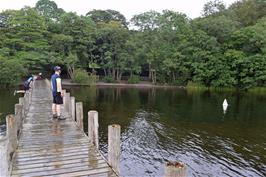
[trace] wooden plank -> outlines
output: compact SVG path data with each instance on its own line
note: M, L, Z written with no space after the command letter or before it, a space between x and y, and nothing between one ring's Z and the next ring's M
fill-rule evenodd
M29 160L22 159L24 160L15 159L13 163L13 164L18 165L34 164L39 163L47 163L55 161L62 161L75 159L82 158L90 158L89 154L87 153L88 154L76 155L63 157L51 158L47 157L46 159L34 160L35 161L28 159Z
M33 145L27 144L19 144L19 146L17 147L22 148L38 148L47 147L45 148L49 147L48 148L52 146L56 145L56 143L52 144L45 145L39 144L34 145L33 143ZM65 142L62 144L67 145L71 145L76 144L76 145L80 144L84 145L89 143L86 141L74 141L72 142Z
M30 161L46 159L55 158L59 158L60 156L60 158L72 156L79 155L89 155L90 153L87 149L82 151L74 152L61 152L56 149L54 149L55 154L40 154L34 157L30 156L31 157L23 157L23 158L19 156L19 155L18 153L16 160L17 158L17 162L18 162L22 161L21 162L30 160ZM97 154L97 153L98 152L90 150L93 152Z
M33 151L17 151L17 155L16 156L17 158L22 157L33 157L40 154L44 154L48 155L52 154L56 154L58 152L54 152L53 153L54 149L45 149L39 150L40 149ZM95 147L87 146L78 146L80 147L75 147L63 148L65 147L59 148L61 147L57 148L56 149L56 150L64 152L76 152L86 150L90 151Z
M60 165L61 166L69 164L73 164L88 163L97 163L103 161L105 161L100 158L101 157L97 157L94 159L88 159L87 157L85 158L81 158L69 160L63 161L56 161L47 163L43 163L31 164L20 165L13 167L13 170L19 170L35 168L41 168L39 169L46 167L51 167Z
M75 176L90 175L94 175L104 173L106 173L110 171L110 168L103 168L99 169L95 169L88 171L84 170L86 171L82 171L70 173L57 175L54 175L54 177L71 177Z
M104 160L100 159L101 160L81 161L71 161L75 163L64 163L60 162L56 163L52 163L48 165L45 164L45 166L39 166L31 168L24 168L24 166L23 166L20 168L14 169L12 173L13 175L20 174L24 174L36 172L50 171L54 170L63 169L86 166L87 167L91 166L95 167L99 167L99 165L104 165L104 167L108 167L108 166Z
M84 175L92 175L97 174L106 173L110 171L110 168L105 166L97 168L84 167L81 167L73 169L66 169L60 170L60 169L56 171L51 171L55 173L49 173L49 171L44 172L32 173L22 174L16 175L12 175L12 177L33 177L40 176L47 177L45 176L62 177L70 177Z
M47 138L47 134L45 138L45 136L37 138L39 137L37 136L29 137L25 138L25 137L20 140L20 142L24 142L33 141L37 142L38 141L44 141L48 142L51 141L59 139L57 140L59 140L63 138L69 139L70 138L75 138L75 139L77 138L82 139L80 138L88 139L84 136L86 135L79 134L75 134L71 135L71 134L66 135L62 134L63 135L51 135L48 140ZM53 139L50 139L51 137Z
M84 137L80 137L81 136L77 137L64 137L58 138L54 137L50 137L50 139L43 139L35 140L37 139L33 140L25 141L24 140L20 141L19 145L27 145L27 144L31 145L35 145L42 144L40 145L49 144L57 143L74 142L80 142L89 143L89 141Z
M22 148L23 146L20 147L20 145L18 151L23 151L21 150L25 151L40 150L52 149L51 148L51 146L25 146L26 148L24 149ZM85 146L89 144L87 143L73 143L71 144L64 144L64 147L77 147L81 145L81 146ZM59 146L58 148L60 148Z

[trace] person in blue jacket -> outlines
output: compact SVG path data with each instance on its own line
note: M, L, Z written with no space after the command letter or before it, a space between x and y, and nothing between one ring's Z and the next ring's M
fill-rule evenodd
M61 67L59 66L55 66L54 68L54 72L55 72L51 77L51 85L52 89L53 101L52 108L53 118L56 118L60 120L65 119L61 114L61 110L60 108L63 103L63 96L64 96L62 92L62 87L60 75L61 71Z

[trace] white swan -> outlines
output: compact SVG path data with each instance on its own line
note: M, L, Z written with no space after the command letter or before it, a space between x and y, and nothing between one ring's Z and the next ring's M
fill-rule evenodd
M225 115L228 105L228 103L226 99L224 99L223 104L222 104L224 113Z

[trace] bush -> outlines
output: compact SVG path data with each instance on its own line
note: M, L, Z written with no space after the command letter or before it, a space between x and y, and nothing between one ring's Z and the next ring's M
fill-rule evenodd
M136 84L140 82L140 80L139 76L135 75L133 75L128 79L128 83L132 84Z
M96 83L97 80L97 76L95 75L87 75L89 74L85 71L81 69L76 69L78 70L75 70L73 77L73 82L81 84L87 84L91 85Z
M14 86L20 83L21 82L21 78L26 74L26 70L23 67L18 61L14 59L8 60L1 58L0 59L0 86L3 87L7 87Z
M191 90L204 91L209 89L203 85L199 83L194 83L190 81L189 81L186 87L187 89Z
M102 79L106 82L109 83L114 83L115 81L113 77L111 76L106 76Z

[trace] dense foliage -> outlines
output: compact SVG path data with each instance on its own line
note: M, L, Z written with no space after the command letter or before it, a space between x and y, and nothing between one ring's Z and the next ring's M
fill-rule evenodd
M48 0L39 0L34 8L26 7L20 10L7 10L0 13L0 58L1 72L0 85L13 85L18 79L27 73L37 71L50 72L52 67L56 64L62 65L70 78L74 77L77 67L98 75L102 75L115 81L120 81L123 76L147 76L154 83L165 83L183 85L190 83L211 87L228 87L243 89L253 87L262 87L266 85L266 2L262 0L244 0L238 1L226 8L223 2L216 0L206 3L203 9L202 18L190 19L184 14L172 11L166 10L161 13L154 11L145 12L134 16L129 23L121 13L113 10L94 10L89 12L83 17L71 12L66 12L57 6L55 2Z

